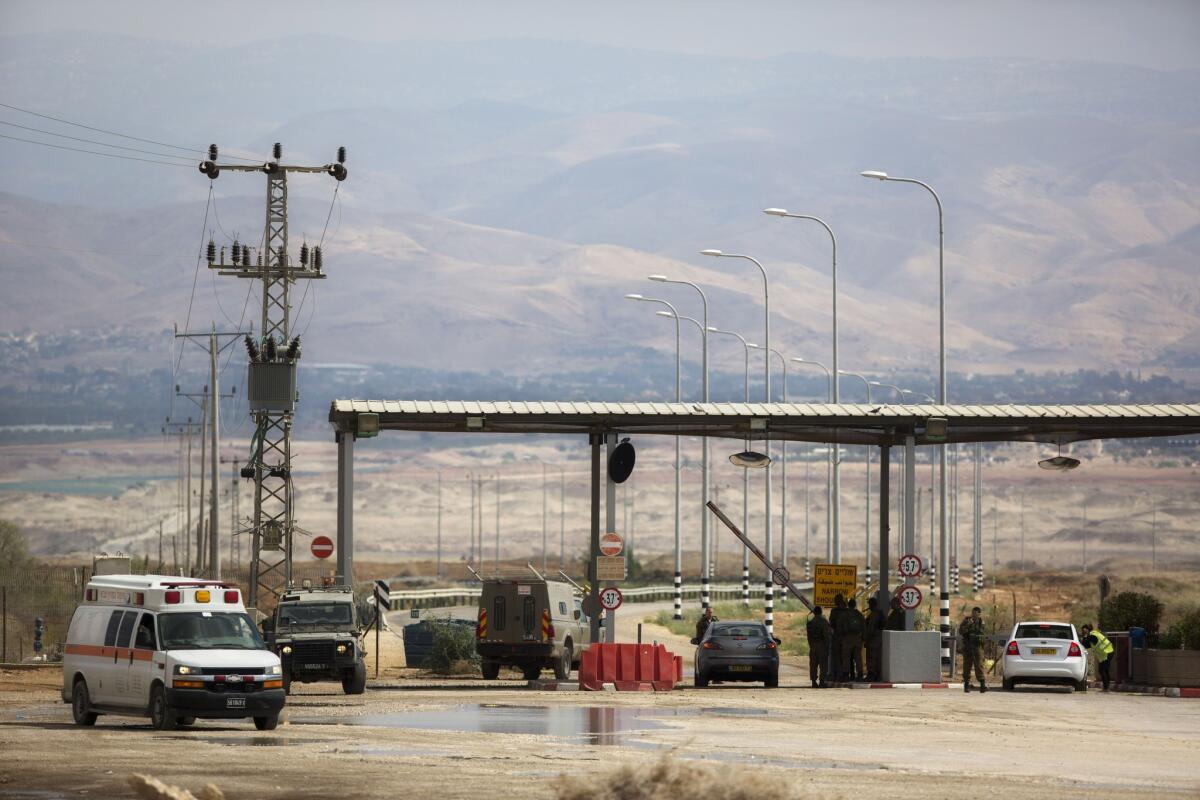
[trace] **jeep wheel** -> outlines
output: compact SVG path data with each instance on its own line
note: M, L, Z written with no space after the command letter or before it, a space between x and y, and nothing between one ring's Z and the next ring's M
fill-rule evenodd
M570 641L564 643L559 659L555 662L554 672L555 678L559 680L567 680L570 676L572 665L572 646Z
M152 727L156 730L163 731L175 730L176 725L176 716L174 711L169 707L163 686L156 683L151 692L149 708Z
M257 716L253 718L256 729L262 731L268 731L276 729L278 722L278 714L267 716Z
M91 726L95 724L98 715L90 710L90 698L85 681L81 677L74 685L72 695L72 713L75 724L82 726Z
M494 680L498 678L500 669L500 665L498 662L490 661L482 661L481 668L482 677L487 680Z
M343 677L342 682L344 693L348 695L356 695L364 693L366 682L366 668L364 662L358 661L355 665L351 674Z
M541 667L537 665L526 665L522 667L524 679L528 681L538 680L541 673Z

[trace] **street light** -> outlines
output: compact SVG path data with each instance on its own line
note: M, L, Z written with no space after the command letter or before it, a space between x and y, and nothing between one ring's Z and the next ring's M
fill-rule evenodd
M710 564L709 558L710 524L708 506L710 490L710 448L708 436L703 436L702 441L702 497L701 520L701 603L703 608L709 607L709 586ZM702 301L703 321L701 326L702 346L702 402L707 404L709 399L708 340L707 332L708 322L708 307L706 295L699 285L688 281L672 279L660 274L652 274L647 279L656 282L689 286L697 291Z
M761 455L750 451L750 445L747 440L745 451L730 456L730 461L737 466L743 467L743 516L742 527L744 535L749 535L749 469L754 467L752 456ZM722 330L709 326L708 333L735 337L743 345L744 359L744 402L749 403L749 391L750 349L757 346L750 343L741 335L735 332ZM742 597L744 605L749 606L749 550L743 547L742 582Z
M674 568L674 619L682 619L682 580L681 527L681 482L680 469L681 463L680 438L677 434L675 438L675 482ZM668 308L669 312L656 312L656 314L664 314L673 318L675 322L676 355L675 398L676 403L681 402L681 361L679 316L675 307L667 301L655 298L648 298L639 294L626 294L625 299L659 304Z
M837 473L840 460L840 445L836 442L830 442L828 452L827 479L827 540L826 557L827 563L840 563L840 540L837 544L837 559L835 555L834 521L836 514L836 498L835 483L832 477ZM817 367L825 372L827 379L827 401L832 402L835 389L835 382L830 369L820 362L815 360L793 357L792 361L800 364Z
M832 370L835 375L839 368L838 348L839 342L837 274L837 240L831 226L822 219L812 215L792 213L782 208L764 208L764 213L777 217L812 221L820 225L828 234L831 240L832 324ZM841 556L840 523L840 458L831 458L831 525L832 553L829 559L835 563L840 562ZM831 380L830 402L836 404L840 402L839 380Z
M865 561L866 583L868 586L872 580L871 561L871 460L872 450L871 445L866 445L866 500L865 537ZM843 370L837 370L838 374L858 378L863 381L867 392L867 405L872 404L871 382L866 379L863 375Z
M940 496L939 501L939 562L938 566L940 631L942 639L941 658L944 667L950 665L950 654L948 640L950 631L949 616L949 561L947 552L949 548L947 521L947 457L945 445L939 445L940 474L939 479ZM940 198L934 189L926 183L915 179L890 177L887 172L870 170L859 173L864 177L881 181L915 184L925 189L934 199L938 214L938 241L939 253L938 272L939 294L939 372L938 403L944 405L947 401L945 322L944 226L944 215Z
M770 329L769 294L768 277L765 268L758 260L748 255L725 253L720 250L701 250L702 255L721 258L733 258L749 261L757 267L762 276L764 305L764 348L767 352L767 356L764 360L764 402L771 404L770 377ZM765 455L762 459L748 458L741 462L734 462L745 467L760 467L766 469L765 482L765 554L768 562L773 562L772 517L772 478L770 470L769 445L769 438L764 438ZM773 579L769 573L765 584L764 603L765 607L764 622L769 633L773 633Z

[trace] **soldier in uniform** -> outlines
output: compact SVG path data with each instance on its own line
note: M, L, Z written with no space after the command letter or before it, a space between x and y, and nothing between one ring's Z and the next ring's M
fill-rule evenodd
M848 610L846 606L845 597L840 593L836 593L834 599L834 607L829 614L829 622L832 631L831 650L830 656L832 673L834 681L840 681L844 679L848 669L847 665L842 661L842 641L846 635L844 619Z
M869 610L865 620L866 672L867 681L877 681L881 680L883 632L885 628L885 620L883 612L878 608L878 599L873 596L868 599Z
M963 657L962 668L964 684L964 691L970 693L970 674L973 665L976 678L980 685L981 693L987 691L983 669L983 660L982 649L985 635L980 607L974 607L970 616L964 617L959 627L959 635L961 642Z
M906 629L905 624L905 612L898 598L893 597L890 606L890 610L886 619L885 630L896 631L903 631Z
M842 649L841 658L849 680L862 680L865 676L862 658L863 635L865 627L865 620L862 614L857 608L855 598L850 598L843 619L844 636L842 640Z
M829 667L829 652L832 639L832 630L828 621L824 616L822 606L814 606L812 617L807 623L806 630L809 652L809 658L810 678L813 688L823 688L827 686Z
M702 640L710 624L715 621L720 621L713 614L711 606L705 608L703 614L698 620L696 624L696 640Z

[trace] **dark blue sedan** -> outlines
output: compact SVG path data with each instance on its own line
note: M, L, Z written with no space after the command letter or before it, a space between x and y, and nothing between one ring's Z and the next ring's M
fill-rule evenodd
M771 636L763 623L756 621L721 621L711 623L702 639L693 639L692 643L697 645L694 663L694 681L696 687L706 687L712 682L747 681L754 682L763 681L767 688L778 687L779 657L778 647L780 640Z

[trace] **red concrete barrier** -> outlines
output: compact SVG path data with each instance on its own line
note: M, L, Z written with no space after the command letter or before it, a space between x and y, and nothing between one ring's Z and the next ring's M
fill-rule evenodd
M579 670L579 684L581 689L597 691L603 689L605 684L612 684L618 691L669 691L682 679L682 659L671 653L662 645L608 643L592 644L582 655Z

